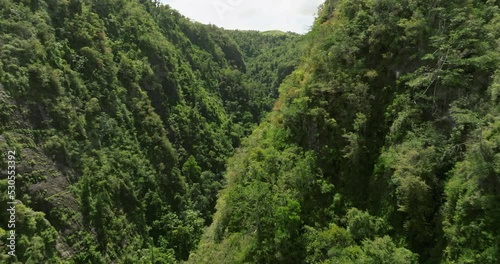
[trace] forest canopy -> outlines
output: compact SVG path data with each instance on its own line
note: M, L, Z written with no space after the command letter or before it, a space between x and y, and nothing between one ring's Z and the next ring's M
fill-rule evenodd
M16 256L8 256L8 195L0 195L0 262L23 263L371 263L499 263L500 257L500 13L498 1L334 0L326 0L319 8L314 25L306 35L274 31L262 32L225 29L192 21L170 7L151 0L0 0L0 131L1 169L0 190L4 193L10 184L3 171L10 171L7 153L16 153Z

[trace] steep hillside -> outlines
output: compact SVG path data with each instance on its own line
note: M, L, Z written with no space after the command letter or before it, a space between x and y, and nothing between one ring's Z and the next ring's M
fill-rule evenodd
M227 32L230 37L235 40L241 50L246 63L246 71L244 77L245 81L252 90L253 98L260 98L254 102L256 109L261 109L259 113L265 113L269 112L278 96L278 89L283 80L286 76L290 75L300 62L301 55L305 47L303 47L302 36L294 33L275 31L260 32L256 31L244 31L232 30Z
M13 170L7 154L14 151L16 182L16 257L10 258L4 243L10 233L7 223L10 213L3 208L0 213L1 263L10 259L17 263L172 263L187 258L191 250L197 245L205 225L210 224L218 191L224 183L222 176L228 158L239 145L242 137L248 134L267 108L257 103L273 94L265 87L260 83L249 85L246 60L252 60L224 30L191 22L169 7L147 0L136 1L116 0L89 1L63 0L34 1L0 0L0 142L2 175ZM10 198L6 196L9 181L3 176L0 182L2 209ZM269 48L279 48L283 43L272 43ZM237 109L228 102L237 102Z
M220 194L213 223L205 233L197 251L190 255L189 263L479 263L498 263L500 259L500 134L500 63L500 13L498 1L327 0L321 8L313 29L306 37L307 51L299 67L283 83L273 112L253 133L229 162L226 187Z
M500 259L500 21L499 1L489 0L418 1L412 0L327 0L320 9L313 28L306 36L280 32L229 31L190 21L176 11L153 0L0 0L0 174L0 263L34 263L316 263L499 263ZM16 230L16 257L7 255L6 239ZM12 201L16 202L15 229L9 223Z

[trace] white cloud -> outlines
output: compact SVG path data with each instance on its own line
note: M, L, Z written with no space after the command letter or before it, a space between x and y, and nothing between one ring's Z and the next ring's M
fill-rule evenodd
M275 30L290 31L300 33L306 33L313 22L315 13L318 6L325 0L220 0L162 0L162 2L171 6L185 16L202 23L208 24L210 23L228 29L259 30L263 31L268 30Z

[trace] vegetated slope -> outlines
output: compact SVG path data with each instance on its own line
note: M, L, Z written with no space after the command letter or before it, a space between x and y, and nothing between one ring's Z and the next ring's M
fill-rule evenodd
M227 30L227 34L237 43L241 50L246 63L246 71L243 77L253 95L252 98L259 98L259 100L255 100L255 109L263 109L258 112L265 113L269 112L278 96L278 89L284 78L292 73L299 63L303 47L302 36L291 32L271 31L262 32L254 31ZM257 121L260 121L261 115Z
M496 263L500 260L500 130L500 68L500 11L497 1L328 0L323 5L311 32L306 37L309 50L299 68L280 86L280 95L273 112L253 133L230 161L227 174L227 186L221 193L212 225L205 233L198 250L190 256L190 263Z
M262 119L271 109L274 102L278 96L278 88L283 79L290 74L298 66L302 47L302 36L294 33L268 34L269 32L225 30L211 30L212 34L222 35L227 34L236 44L241 51L241 55L244 61L244 68L226 68L221 72L220 85L226 88L220 94L224 106L228 114L235 122L235 131L246 136L250 134ZM208 26L214 29L216 27ZM240 144L239 140L236 144Z
M191 22L175 11L154 1L103 0L99 1L29 1L0 0L0 148L4 157L8 150L16 151L17 244L15 261L21 263L152 263L170 263L187 258L191 249L198 244L204 226L210 223L218 190L222 187L226 160L262 114L263 108L254 107L260 101L250 89L262 89L259 85L248 86L244 78L226 79L232 74L244 76L247 65L238 45L221 29ZM8 211L2 210L0 214L0 238L6 242ZM6 248L0 245L2 261L7 261ZM237 112L226 102L231 100L239 103ZM0 188L7 191L7 180L1 178ZM7 168L7 161L2 157L0 164L3 171ZM0 202L5 206L7 197L1 195Z

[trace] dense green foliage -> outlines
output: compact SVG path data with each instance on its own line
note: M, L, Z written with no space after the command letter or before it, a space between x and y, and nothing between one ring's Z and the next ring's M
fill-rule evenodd
M240 144L240 138L250 133L277 92L277 84L270 90L266 82L274 72L252 78L246 69L255 63L252 55L243 54L237 43L222 29L191 22L169 7L150 1L105 0L101 1L51 0L0 0L0 148L4 155L9 149L17 152L17 181L18 217L16 261L20 263L150 263L170 263L187 258L191 250L197 245L205 226L210 224L218 190L222 187L226 160ZM268 49L280 49L289 39L262 36L262 42L270 44L259 48L258 54L266 54ZM0 234L2 242L6 241L6 220L9 214L2 208ZM0 187L7 191L7 180L1 179ZM5 247L1 246L2 262L7 258ZM298 64L295 56L294 61L282 62L291 67ZM7 169L6 159L1 159L1 169ZM0 203L5 206L7 197L2 194ZM264 66L272 61L267 57Z
M17 237L16 257L9 260L19 263L282 263L500 263L500 10L498 1L490 0L328 0L321 6L311 32L304 36L276 31L263 32L226 30L190 21L168 6L150 0L0 0L0 149L4 156L8 150L16 151ZM0 210L0 262L8 262L6 242L8 211ZM1 177L0 190L7 190L8 181ZM4 172L8 164L1 158L0 167ZM2 209L9 198L1 196Z
M300 56L302 49L302 44L300 36L292 33L286 33L278 31L259 32L255 31L227 31L228 35L237 43L241 50L246 62L246 71L244 75L246 86L250 88L250 98L257 98L260 100L254 100L254 104L250 107L256 110L252 113L256 121L263 117L256 114L258 113L266 113L270 111L278 95L278 89L284 78L291 74L300 62Z
M298 69L284 81L280 88L280 97L273 112L254 132L229 162L227 176L227 186L221 193L212 225L206 231L198 249L190 257L190 263L496 263L500 260L500 103L499 99L500 13L498 1L328 0L321 8L313 29L306 37L307 51Z

